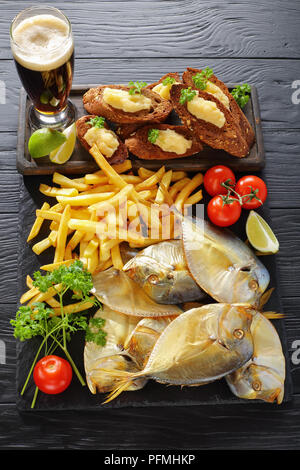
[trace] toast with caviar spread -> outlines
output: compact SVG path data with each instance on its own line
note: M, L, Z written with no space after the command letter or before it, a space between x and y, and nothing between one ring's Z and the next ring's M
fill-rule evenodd
M249 147L243 135L238 122L229 109L217 98L214 95L202 90L196 90L183 84L177 84L172 86L170 93L172 103L175 110L181 119L184 125L193 132L200 141L215 149L221 149L236 157L244 157L248 155L249 151Z
M199 153L203 148L202 144L196 139L190 130L183 126L178 125L160 124L151 124L142 127L125 140L125 144L130 152L141 159L148 160L163 160L179 158L190 156Z
M83 147L88 151L89 151L93 143L97 143L98 147L101 152L109 162L111 164L121 163L128 158L128 151L126 146L116 134L109 127L105 121L105 119L95 115L84 115L76 121L76 131L78 139Z
M204 91L213 92L217 92L214 96L218 97L218 89L227 97L227 102L228 108L231 112L237 119L239 123L242 133L249 147L249 148L253 145L255 138L254 130L240 107L232 95L229 91L226 85L213 74L209 78L208 85ZM184 84L193 88L197 89L196 82L197 84L197 78L195 81L195 77L199 76L199 74L203 73L203 70L194 68L189 68L183 73L182 78Z
M105 85L89 89L83 96L83 103L84 107L89 114L93 114L101 116L114 123L119 124L146 124L149 122L163 122L168 116L173 108L169 101L164 99L158 94L144 87L140 89L137 93L129 94L132 87L120 85Z

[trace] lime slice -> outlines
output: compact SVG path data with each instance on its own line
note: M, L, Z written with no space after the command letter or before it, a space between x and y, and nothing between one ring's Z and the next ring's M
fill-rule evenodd
M58 164L62 164L69 160L74 150L76 141L76 127L74 123L68 127L63 131L63 135L64 135L66 139L64 143L59 147L52 151L49 156L51 162Z
M42 128L35 131L30 137L28 143L28 148L30 155L34 158L39 158L48 155L52 151L63 144L66 140L66 136L62 132L49 128Z
M251 209L246 224L246 232L248 239L251 244L258 252L268 254L273 254L278 252L279 248L279 243L275 235L270 227L264 219L257 213Z

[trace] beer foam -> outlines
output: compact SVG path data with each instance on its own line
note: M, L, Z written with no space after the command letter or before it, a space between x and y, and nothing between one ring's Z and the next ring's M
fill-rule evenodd
M25 19L12 30L12 52L16 61L21 65L31 70L38 71L48 71L61 66L71 57L73 50L73 39L69 32L70 26L63 20L55 16L48 14L39 14Z

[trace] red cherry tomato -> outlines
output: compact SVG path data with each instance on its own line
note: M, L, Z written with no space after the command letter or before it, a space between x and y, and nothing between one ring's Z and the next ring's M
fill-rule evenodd
M39 360L35 366L33 374L33 378L36 385L38 389L45 393L50 394L58 394L64 391L69 386L72 379L72 368L68 361L60 357L53 355L48 355Z
M265 182L260 178L256 176L252 175L247 175L238 180L236 185L235 190L238 194L242 196L249 195L249 197L243 197L243 209L255 209L262 205L265 201L267 196L267 188Z
M235 176L231 169L223 165L218 165L213 167L206 171L203 181L204 187L207 192L210 196L213 196L221 194L227 194L228 190L221 185L221 183L228 182L232 185L234 185L236 181Z
M218 226L222 227L226 227L231 225L235 223L239 218L241 214L241 205L238 200L231 197L229 198L228 202L225 203L223 199L226 196L217 195L212 198L209 202L207 208L207 212L208 216L212 223Z

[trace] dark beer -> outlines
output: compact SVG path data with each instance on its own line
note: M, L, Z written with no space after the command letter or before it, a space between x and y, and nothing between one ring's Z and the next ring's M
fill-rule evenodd
M35 107L39 112L47 114L55 114L63 110L66 106L68 97L71 89L74 64L74 51L67 62L58 68L51 70L42 72L31 70L18 63L17 59L14 59L18 73L24 87L31 99Z
M11 32L11 46L17 70L24 88L31 99L36 110L44 115L55 115L61 113L66 107L72 83L74 63L74 47L70 23L64 15L58 13L53 9L48 13L37 14L33 7L31 14L15 20Z

